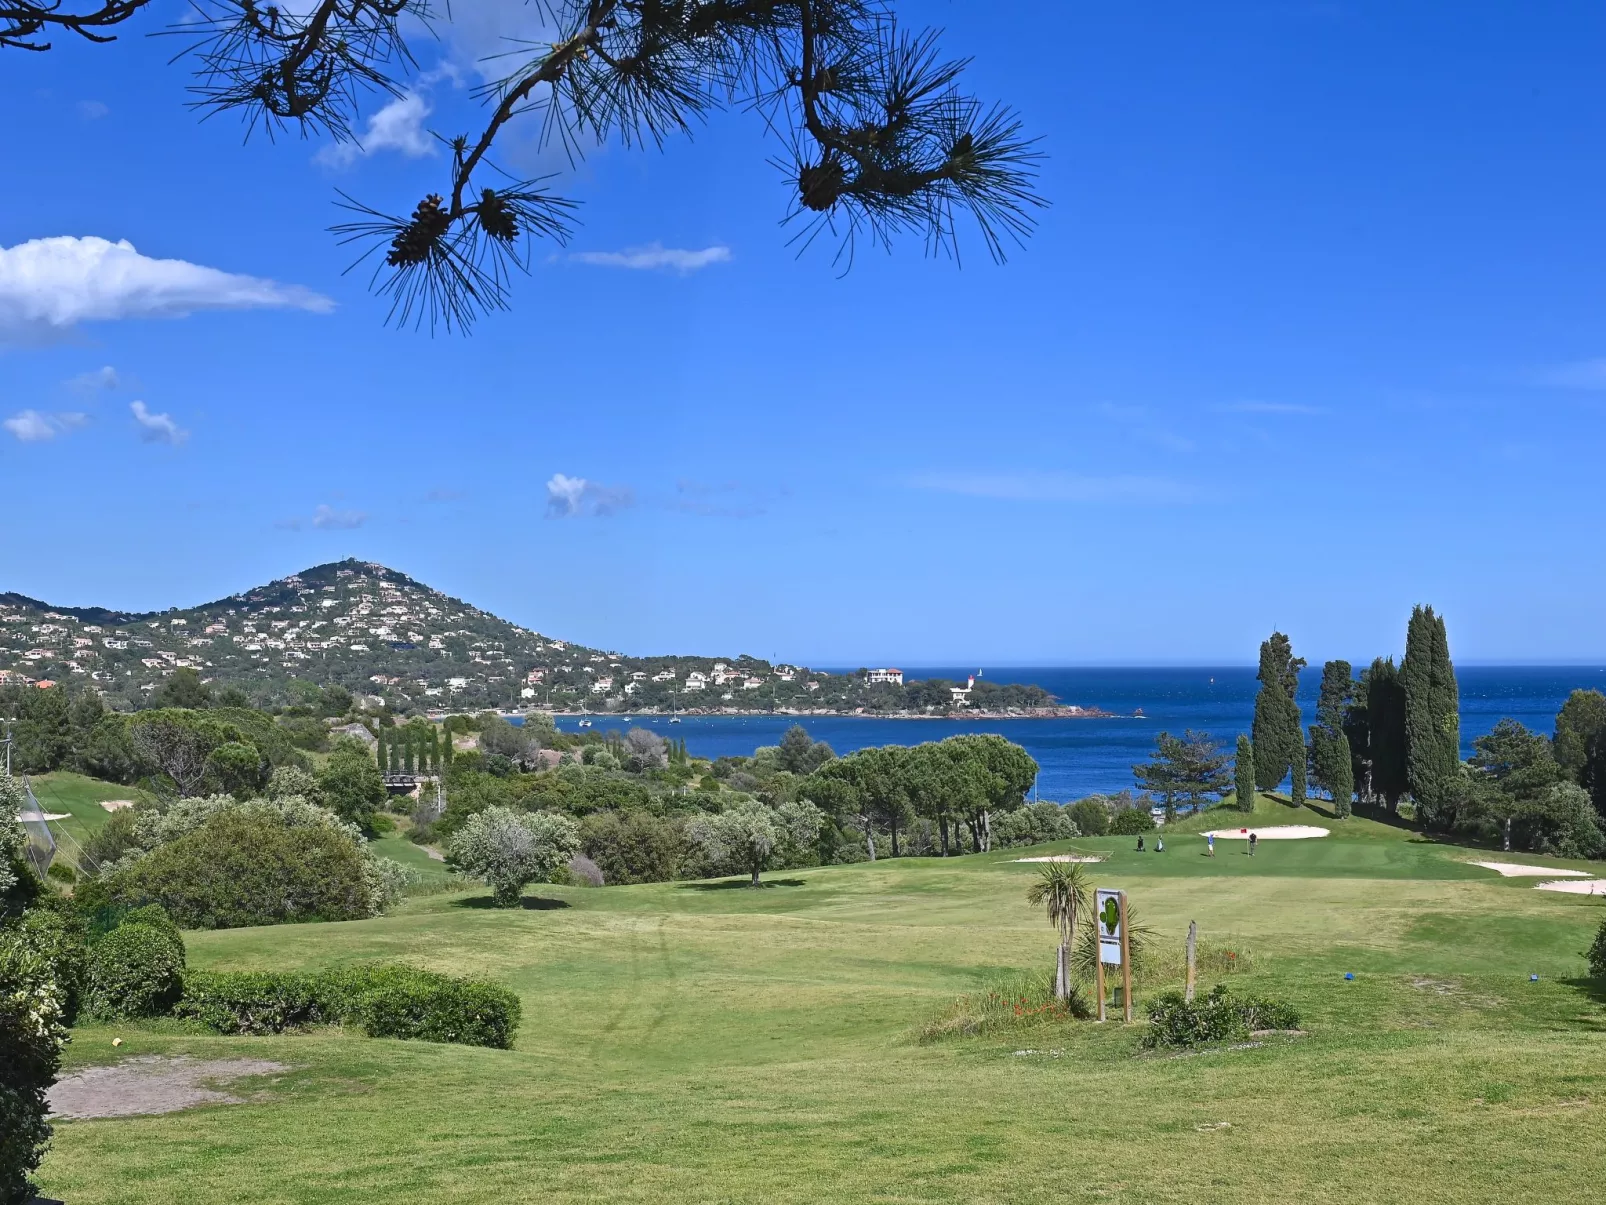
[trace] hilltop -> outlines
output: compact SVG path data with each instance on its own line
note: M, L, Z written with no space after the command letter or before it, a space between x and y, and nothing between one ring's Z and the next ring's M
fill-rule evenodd
M514 624L377 563L348 560L315 567L204 605L141 614L95 607L56 606L15 593L0 594L0 681L93 683L114 707L135 708L177 669L191 669L218 688L236 686L261 703L289 699L297 682L340 686L403 710L550 707L561 710L870 712L875 714L1072 713L1037 687L978 683L967 693L946 682L869 681L866 674L834 674L750 657L630 656L556 639Z

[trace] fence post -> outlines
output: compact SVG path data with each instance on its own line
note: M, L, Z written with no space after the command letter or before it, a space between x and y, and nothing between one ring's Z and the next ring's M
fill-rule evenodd
M1186 982L1185 997L1188 1002L1192 1002L1195 994L1196 974L1196 952L1197 922L1191 920L1186 941Z

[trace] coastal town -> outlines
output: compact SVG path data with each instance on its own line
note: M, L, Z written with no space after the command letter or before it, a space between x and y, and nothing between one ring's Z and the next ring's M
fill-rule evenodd
M216 688L235 687L260 704L289 701L300 683L345 688L373 708L420 715L480 709L628 714L727 714L864 715L916 718L963 715L975 718L1098 717L1099 710L1058 701L1036 686L994 683L972 672L962 681L909 679L895 666L832 672L752 657L636 656L576 644L521 627L370 561L325 564L203 606L148 613L53 605L14 594L0 595L0 684L48 686L62 680L91 684L113 709L138 709L175 672L188 669Z

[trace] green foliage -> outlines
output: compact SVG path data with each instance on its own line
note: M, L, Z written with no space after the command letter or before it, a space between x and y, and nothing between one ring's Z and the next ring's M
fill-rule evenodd
M1075 838L1083 834L1067 808L1048 802L1027 805L1001 816L992 825L994 844L1000 848L1022 847Z
M578 825L569 817L549 812L522 814L503 807L492 807L471 817L458 831L450 844L451 859L457 870L490 884L495 902L500 907L516 907L525 886L531 882L548 881L581 848Z
M1156 828L1154 820L1146 807L1135 806L1117 809L1113 814L1107 831L1111 835L1127 836L1147 833Z
M661 819L639 809L626 812L606 811L587 815L580 823L581 850L599 867L607 884L622 885L670 880L675 877L687 848L682 823L676 820Z
M1593 941L1585 955L1592 976L1596 978L1606 978L1606 921L1603 921L1596 933Z
M1335 815L1341 819L1351 815L1355 783L1353 755L1346 729L1355 691L1350 662L1334 659L1325 663L1317 711L1317 723L1310 728L1310 772L1318 788L1326 791L1333 802Z
M826 763L834 759L835 755L830 745L824 742L814 742L802 725L794 724L783 735L778 751L778 759L781 768L801 777L809 775Z
M64 993L55 978L53 957L38 933L0 927L0 1070L0 1203L19 1205L32 1197L31 1173L38 1167L50 1138L47 1093L56 1076L66 1038Z
M1382 799L1391 811L1397 810L1398 802L1409 787L1407 763L1406 693L1401 677L1391 658L1375 659L1363 679L1367 702L1366 706L1370 786L1371 792Z
M1571 693L1556 716L1554 743L1554 756L1559 765L1587 790L1592 787L1590 768L1597 751L1606 740L1606 695L1599 690L1578 689Z
M1231 779L1226 770L1227 757L1208 734L1189 729L1179 739L1162 730L1156 737L1156 747L1148 763L1135 765L1133 771L1138 787L1157 796L1165 807L1168 821L1175 819L1177 803L1185 802L1196 807L1225 793Z
M1258 679L1260 687L1256 698L1251 732L1257 788L1268 791L1277 788L1288 775L1295 760L1303 758L1303 739L1300 714L1295 700L1299 672L1306 664L1304 658L1294 658L1288 636L1275 631L1261 646Z
M1259 997L1234 997L1224 985L1217 985L1209 993L1189 1003L1180 991L1168 991L1156 995L1146 1005L1150 1026L1140 1042L1144 1048L1187 1047L1208 1043L1244 1039L1257 1030L1296 1030L1301 1022L1297 1011L1287 1003Z
M1405 695L1406 775L1418 820L1427 828L1448 828L1454 823L1450 795L1460 767L1459 696L1450 656L1444 620L1429 607L1416 606L1409 621L1405 657L1399 676Z
M157 708L202 709L212 706L212 697L210 687L203 683L197 671L190 668L177 668L153 694L152 701Z
M87 988L88 971L86 930L79 915L69 906L47 908L42 906L28 909L14 926L4 932L7 940L14 941L43 958L48 966L52 982L56 985L62 1019L69 1026L75 1023Z
M68 762L73 748L72 713L67 687L59 685L46 689L18 688L8 691L0 704L0 714L17 721L11 733L14 743L11 750L13 771L25 773L43 773L60 768Z
M258 794L266 784L269 768L265 759L254 745L241 741L230 741L219 746L208 755L206 766L208 784L217 790L230 794L239 799L246 799Z
M342 819L365 829L371 827L373 815L388 800L388 793L378 766L360 742L350 737L338 740L327 762L316 777L320 802Z
M750 872L753 885L759 884L761 871L775 863L782 863L805 855L814 846L825 816L814 804L804 801L784 804L774 808L752 799L719 814L697 816L686 823L686 839L701 852L708 874Z
M85 1009L92 1016L101 1020L158 1016L168 1012L181 995L184 954L182 943L158 925L126 920L90 948Z
M1066 806L1066 812L1081 834L1089 837L1105 835L1109 830L1111 816L1108 804L1103 796L1091 796Z
M219 811L195 830L157 848L111 877L108 884L114 899L124 902L154 901L162 904L184 927L209 929L298 922L358 919L372 914L372 898L363 854L354 839L336 827L294 827L260 807Z
M1256 762L1250 736L1240 733L1236 742L1234 773L1236 808L1241 812L1253 812L1255 807Z
M370 1037L389 1037L510 1049L522 1013L517 996L494 984L433 973L401 965L372 964L313 974L269 972L190 972L185 975L183 995L173 1013L224 1034L274 1034L318 1024L360 1025Z
M1302 744L1299 753L1291 762L1291 804L1296 807L1303 807L1307 800L1307 751Z

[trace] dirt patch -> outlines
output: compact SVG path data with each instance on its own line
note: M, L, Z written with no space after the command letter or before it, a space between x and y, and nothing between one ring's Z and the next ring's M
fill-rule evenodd
M135 807L135 801L123 799L104 800L99 804L105 811L112 812Z
M1098 863L1105 860L1103 856L1093 855L1060 854L1056 855L1019 858L1012 860L1016 863Z
M53 1116L83 1119L169 1113L204 1104L238 1104L244 1100L212 1087L248 1077L270 1075L289 1070L284 1064L254 1059L198 1060L182 1057L147 1056L128 1059L112 1067L91 1068L65 1076L50 1089L49 1102Z

